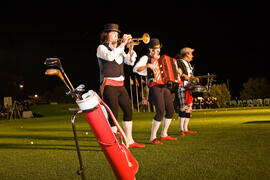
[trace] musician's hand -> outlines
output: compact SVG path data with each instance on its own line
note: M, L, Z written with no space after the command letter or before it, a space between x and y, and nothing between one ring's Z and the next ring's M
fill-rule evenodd
M148 67L146 68L149 68L154 71L155 68L154 64L147 63L149 64L145 65Z
M186 79L184 80L189 80L190 79L186 74L182 74L182 76Z
M132 64L132 57L134 52L133 49L134 45L131 45L127 48L129 48L129 54L130 56L129 60Z
M199 78L197 77L190 77L190 79L189 77L190 81L196 81L194 82L199 83Z
M122 42L125 46L128 42L132 37L132 36L128 34L124 34L122 38Z

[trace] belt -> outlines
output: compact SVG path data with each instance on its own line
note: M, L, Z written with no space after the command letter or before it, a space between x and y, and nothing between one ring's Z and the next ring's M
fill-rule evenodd
M113 86L123 86L124 85L124 81L119 81L106 78L104 78L103 84L104 86L108 85Z
M111 86L124 86L124 81L119 81L106 78L104 78L101 89L101 97L103 97L103 93L105 86L108 86L106 85Z

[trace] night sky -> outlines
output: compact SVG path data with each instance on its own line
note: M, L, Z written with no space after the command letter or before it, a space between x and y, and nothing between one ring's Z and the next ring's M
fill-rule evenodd
M203 2L199 3L192 1L177 1L177 3L168 3L164 1L161 3L148 1L142 2L132 1L114 4L111 0L110 3L95 2L95 4L85 4L74 1L61 4L49 3L28 4L24 2L5 4L0 7L0 14L1 18L0 27L0 74L9 72L23 77L25 89L30 93L40 93L52 89L61 83L59 79L52 77L46 77L44 73L46 68L43 64L47 57L57 57L61 59L64 69L75 87L83 82L88 88L98 91L99 72L96 55L96 50L99 43L99 37L105 23L115 23L119 24L121 32L130 34L134 37L141 37L143 33L149 33L151 37L159 38L163 45L161 53L174 56L185 46L195 48L193 64L195 68L195 75L216 74L218 83L228 83L233 96L238 96L243 84L251 77L265 77L270 80L269 68L266 64L269 60L266 47L268 45L269 17L264 4L254 4L250 2L240 3ZM134 48L139 58L147 52L147 45L142 44ZM132 67L125 67L126 76L132 75Z

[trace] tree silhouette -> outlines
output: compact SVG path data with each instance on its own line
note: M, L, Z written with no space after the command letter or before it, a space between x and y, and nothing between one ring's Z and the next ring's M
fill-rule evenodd
M249 78L247 82L245 83L243 83L243 89L240 93L240 98L243 99L249 99L266 98L270 97L270 85L267 80L266 78Z

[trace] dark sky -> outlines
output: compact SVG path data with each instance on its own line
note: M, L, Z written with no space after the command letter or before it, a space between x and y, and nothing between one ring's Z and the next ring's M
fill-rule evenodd
M151 37L159 38L163 45L162 53L174 57L183 47L188 46L195 49L194 56L195 75L216 74L218 82L228 82L233 95L237 96L242 87L243 82L247 81L249 77L266 77L270 81L270 74L266 65L268 60L267 51L269 27L269 17L266 10L267 5L248 2L243 3L215 2L175 1L175 3L145 1L145 2L134 1L113 3L90 1L94 4L87 4L77 1L58 3L49 3L44 1L44 3L28 4L24 2L4 4L0 7L1 20L0 25L0 72L11 72L23 76L25 87L30 92L43 92L56 86L61 83L59 79L44 76L45 67L43 63L46 57L56 57L60 58L67 74L75 86L84 83L90 89L98 90L98 83L99 71L95 52L99 42L99 35L105 23L118 23L122 32L130 34L134 37L141 37L143 33L149 33ZM147 53L147 46L143 44L134 48L139 57ZM126 75L132 75L130 67L126 67Z

